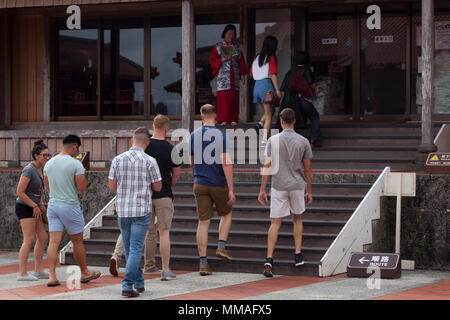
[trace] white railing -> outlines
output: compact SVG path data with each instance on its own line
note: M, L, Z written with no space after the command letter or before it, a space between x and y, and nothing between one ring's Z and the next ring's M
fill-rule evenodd
M115 196L103 209L98 212L96 216L87 223L84 228L83 235L83 239L86 239L90 237L90 231L92 227L102 226L102 220L103 216L108 215L112 215L114 212L114 205L116 200ZM60 264L65 264L65 255L69 252L73 252L73 245L71 241L64 247L64 248L60 250L59 255L59 260Z
M390 167L386 167L358 206L337 237L319 262L319 277L326 277L346 272L347 262L352 252L363 252L363 245L372 243L372 221L380 218L380 197L384 195L386 173L390 172Z
M450 125L444 124L443 124L440 129L434 140L434 143L437 147L437 152L442 153L450 152Z

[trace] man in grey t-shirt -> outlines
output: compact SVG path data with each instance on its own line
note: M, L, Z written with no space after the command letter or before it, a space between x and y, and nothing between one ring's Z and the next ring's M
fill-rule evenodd
M289 108L285 108L280 114L280 120L283 131L269 139L266 149L266 159L262 175L262 181L258 201L263 205L268 202L266 191L265 191L269 175L272 175L271 202L270 210L271 224L268 234L268 245L264 273L265 277L272 277L273 258L273 253L276 243L280 226L284 217L291 215L293 222L295 249L295 266L299 266L304 264L306 260L301 253L301 249L303 226L301 218L301 214L305 211L305 197L307 206L312 203L311 182L312 174L311 165L312 151L308 140L294 131L295 118L295 114L293 110Z

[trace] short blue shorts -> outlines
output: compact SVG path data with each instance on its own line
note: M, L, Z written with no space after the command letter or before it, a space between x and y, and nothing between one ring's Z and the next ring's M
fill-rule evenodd
M265 103L266 93L270 91L274 93L275 93L275 89L273 85L272 80L269 78L265 78L267 79L257 80L255 82L253 93L253 102L256 103Z
M83 210L80 204L75 205L56 203L48 203L47 215L49 228L49 232L55 232L62 231L66 230L69 235L72 235L80 233L84 231L85 222L84 221Z

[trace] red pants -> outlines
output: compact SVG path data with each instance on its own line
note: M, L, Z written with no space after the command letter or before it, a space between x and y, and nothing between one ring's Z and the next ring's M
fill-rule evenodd
M238 123L239 107L239 91L234 89L230 89L232 90L217 91L217 121L219 124L223 122L229 123L234 122Z

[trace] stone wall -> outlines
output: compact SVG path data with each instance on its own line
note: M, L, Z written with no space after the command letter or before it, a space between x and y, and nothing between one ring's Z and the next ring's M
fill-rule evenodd
M0 171L0 249L16 249L20 248L22 241L22 234L19 222L15 214L15 204L17 184L19 180L21 171ZM87 191L80 194L81 203L84 209L84 215L86 224L114 197L114 193L109 191L107 177L108 172L87 171L87 179L92 182ZM67 242L67 236L65 236L61 246Z
M401 215L401 258L407 260L414 260L417 269L433 269L450 270L450 175L417 175L417 182L416 197L402 197ZM373 223L373 245L367 246L366 250L374 252L394 252L395 248L396 197L383 197L381 201L381 218Z
M402 259L415 260L416 268L429 269L443 269L450 270L450 175L417 175L417 196L413 198L402 197L402 206L401 252ZM0 249L18 249L23 241L19 223L14 213L16 187L20 176L20 171L0 171L0 225ZM373 244L366 247L366 251L381 252L393 252L395 248L395 219L396 197L381 197L381 218L373 223ZM88 171L87 176L92 183L87 192L81 194L81 200L85 213L85 219L86 223L96 215L111 199L115 195L108 190L107 177L108 172ZM378 175L366 175L314 174L312 182L372 183ZM235 181L258 181L260 175L256 174L235 175ZM190 172L182 172L180 180L191 180L192 176ZM68 241L66 236L64 242Z

